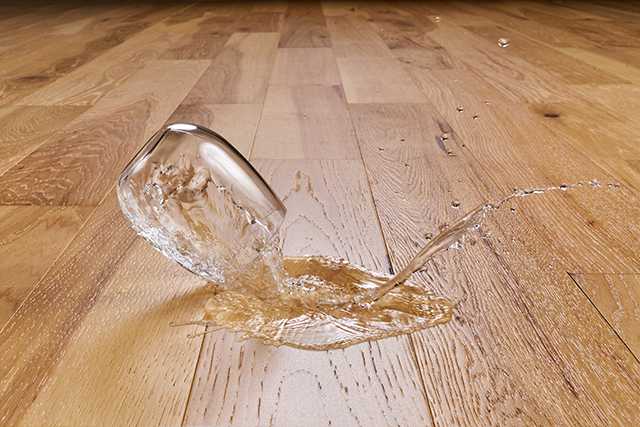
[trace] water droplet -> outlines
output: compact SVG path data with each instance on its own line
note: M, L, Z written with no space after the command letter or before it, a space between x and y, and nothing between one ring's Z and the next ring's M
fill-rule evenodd
M509 46L510 44L510 40L507 38L499 38L498 41L498 46L502 48L505 48Z
M475 116L474 114L472 118L475 120L479 118L479 115L476 114Z
M444 141L445 141L449 139L449 135L448 133L444 133L441 135L441 139Z
M461 106L457 106L456 108L457 112L463 112L464 110L465 109Z
M433 21L437 23L438 22L440 22L440 17L438 16L434 16L433 19Z
M486 100L483 102L487 105L490 105L490 101Z
M621 185L620 184L616 182L617 183L609 183L608 186L610 189L615 189L620 188Z
M570 187L566 184L561 184L559 187L559 189L563 191L567 191L569 188Z
M510 210L513 214L514 213L516 212L516 208L515 207L511 207Z
M425 233L424 236L425 239L430 240L433 238L433 233L429 232L427 233Z
M378 147L379 152L380 151L384 151L384 147Z
M449 249L458 250L464 249L463 248L463 244L459 241L454 241L449 247Z
M452 207L457 209L458 208L459 208L461 204L459 200L453 200L451 204Z

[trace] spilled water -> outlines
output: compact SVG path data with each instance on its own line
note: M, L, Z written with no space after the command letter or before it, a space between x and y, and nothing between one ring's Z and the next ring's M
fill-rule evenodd
M457 221L430 239L428 244L401 270L394 277L369 271L343 260L317 256L307 257L282 257L277 237L269 232L268 218L259 218L254 211L238 202L230 190L216 182L205 168L195 167L183 159L174 164L153 164L141 185L119 193L123 210L137 231L148 239L160 250L191 270L211 281L203 318L173 325L201 325L206 327L200 334L224 328L240 333L245 338L254 338L270 344L317 350L341 348L360 342L403 334L447 322L456 306L446 298L440 297L410 281L412 274L422 269L430 259L447 250L461 248L468 234L479 231L486 217L515 199L555 191L566 191L580 187L600 187L597 181L565 184L555 187L520 189L495 202L482 204L461 216ZM452 206L458 208L461 202L454 200Z

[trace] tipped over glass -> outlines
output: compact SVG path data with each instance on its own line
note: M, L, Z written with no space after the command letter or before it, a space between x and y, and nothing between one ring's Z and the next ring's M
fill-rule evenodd
M277 233L286 212L284 205L261 176L241 154L219 134L198 125L183 123L173 123L158 131L145 145L124 170L119 178L117 192L121 209L137 233L149 241L155 248L187 269L210 281L226 286L225 279L251 268L269 247L277 248Z

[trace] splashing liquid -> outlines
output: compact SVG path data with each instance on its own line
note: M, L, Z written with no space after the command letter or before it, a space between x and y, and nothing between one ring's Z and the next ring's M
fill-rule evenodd
M207 327L200 335L224 328L242 334L243 338L255 338L272 345L285 345L303 349L320 350L342 348L358 343L412 332L449 321L456 306L453 302L409 281L412 274L423 268L429 260L446 250L460 248L466 235L478 230L487 216L514 198L558 190L564 191L589 184L581 183L556 187L517 190L495 203L485 203L468 212L452 225L430 239L429 243L394 277L372 272L341 259L317 256L303 257L282 257L278 240L259 238L260 246L250 248L258 258L247 268L238 269L226 268L232 263L223 261L224 280L212 284L204 309L204 317L199 320L177 323L173 325L201 325ZM151 174L145 188L151 195L155 207L166 213L165 222L191 224L191 231L209 236L218 232L207 228L193 215L204 215L212 209L225 209L232 225L242 227L254 226L259 222L246 208L235 202L228 190L219 186L201 170L195 170L187 165L160 165L155 169L161 172ZM221 240L208 238L211 243Z

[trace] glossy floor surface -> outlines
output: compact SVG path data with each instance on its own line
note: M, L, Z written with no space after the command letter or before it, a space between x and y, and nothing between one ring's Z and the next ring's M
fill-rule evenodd
M635 3L567 0L554 2L333 2L121 3L69 2L0 4L0 425L179 425L262 426L640 425L640 5ZM330 352L309 352L242 341L224 331L191 340L185 336L194 330L168 327L170 322L199 316L205 283L162 257L132 232L118 209L114 193L115 178L135 152L159 127L170 121L192 121L220 131L253 162L287 204L288 214L283 230L286 253L340 256L380 272L396 272L434 233L483 200L495 200L518 188L597 180L602 186L527 198L488 221L488 236L435 260L416 281L459 302L452 322L421 332Z

